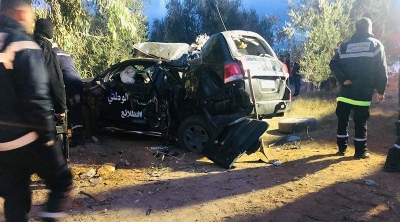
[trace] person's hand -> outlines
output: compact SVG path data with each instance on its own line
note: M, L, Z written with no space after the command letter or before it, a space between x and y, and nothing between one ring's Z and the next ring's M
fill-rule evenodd
M61 113L59 114L55 114L55 115L58 120L63 120L61 119L65 118L66 114L65 113Z
M379 94L378 92L377 97L377 101L380 102L384 102L385 100L385 95L383 94Z
M344 81L343 85L348 86L348 85L352 85L352 81L351 80L348 80Z
M54 141L52 140L45 143L46 148L47 147L51 147L50 146L54 145Z

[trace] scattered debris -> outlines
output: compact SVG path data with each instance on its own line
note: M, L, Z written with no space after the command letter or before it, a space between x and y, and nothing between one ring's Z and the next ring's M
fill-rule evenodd
M129 166L132 164L130 162L124 159L122 159L120 160L123 165L125 166Z
M116 165L112 163L106 163L104 164L100 167L97 169L97 174L95 175L103 177L105 179L106 179L110 178L111 174L115 171Z
M364 184L371 186L377 186L378 185L376 181L368 179L363 181L366 183Z
M92 135L92 140L94 143L99 144L100 142L100 141L97 137L93 136Z
M155 147L150 147L150 150L153 151L167 152L169 149L169 147L167 146L153 146Z
M286 136L281 136L281 137L271 144L268 145L268 147L272 147L278 144L284 140L285 138L286 140Z
M83 179L89 179L95 176L96 175L96 171L92 168L88 168L90 169L88 171L84 173L79 175L80 178Z
M275 166L280 166L281 164L282 163L278 160L271 160L270 162Z
M90 178L89 181L93 186L95 186L99 184L102 180L102 177L99 177L95 178Z
M287 140L288 142L292 142L301 140L301 138L300 137L295 135L292 135L288 137Z
M275 166L280 166L281 164L281 163L274 155L269 145L267 148L264 144L264 141L262 141L261 144L261 146L257 154L260 158L260 160L266 163L269 163L274 165ZM282 140L282 138L280 138L276 143ZM285 138L284 136L283 138Z

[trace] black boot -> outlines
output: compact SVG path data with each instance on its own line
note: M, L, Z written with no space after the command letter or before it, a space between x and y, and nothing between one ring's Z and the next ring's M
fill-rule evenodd
M389 149L386 160L383 170L387 172L400 172L400 149L394 147Z
M348 137L337 137L338 153L337 151L336 155L343 156L345 155L347 149L348 141Z
M370 154L367 151L366 141L359 141L355 140L354 142L355 150L354 158L357 159L363 159L370 158Z

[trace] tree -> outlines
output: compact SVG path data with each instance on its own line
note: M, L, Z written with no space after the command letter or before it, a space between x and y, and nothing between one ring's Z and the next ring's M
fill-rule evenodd
M150 38L149 36L150 41L155 42L165 42L166 37L165 36L165 23L164 19L155 19L153 23L152 28L150 34Z
M267 40L272 46L274 38L274 27L277 23L278 19L274 16L268 17L269 16L260 17L254 9L245 10L242 5L242 0L206 0L202 1L194 0L169 0L167 3L167 13L164 19L154 21L150 37L151 41L181 42L192 43L198 35L203 34L211 35L222 31L239 29L257 32Z
M73 56L79 72L82 77L91 77L103 70L110 65L125 59L129 58L134 43L141 42L146 39L147 29L147 22L143 13L143 0L122 0L118 1L108 0L44 0L48 4L44 7L43 0L34 0L33 2L41 17L49 17L55 26L55 36L59 45Z
M328 65L335 51L338 47L350 34L349 27L353 24L350 20L350 13L352 4L354 0L337 0L333 1L325 0L303 0L296 6L292 5L288 15L292 19L293 25L284 27L291 40L292 48L296 47L296 51L293 50L294 60L300 60L301 72L305 78L305 80L313 83L318 87L322 81L327 79L331 73ZM303 39L300 44L296 43L301 36Z
M354 27L355 22L363 16L369 16L373 21L373 29L375 34L383 43L386 47L386 52L390 61L398 58L399 46L398 40L400 25L400 20L397 12L399 9L399 2L395 0L380 1L370 0L299 0L295 2L289 1L291 6L288 14L292 21L280 29L277 35L280 40L287 38L286 40L292 48L292 54L300 60L301 67L301 71L307 81L311 82L317 86L329 77L331 73L329 67L330 60L341 43L351 38L355 28Z

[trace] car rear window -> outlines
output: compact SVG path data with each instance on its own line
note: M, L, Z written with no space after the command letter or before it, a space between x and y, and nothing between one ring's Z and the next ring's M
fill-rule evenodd
M268 55L272 56L272 54L268 49L264 47L260 40L256 37L252 36L232 36L233 41L235 42L236 50L243 55L253 55L258 56L263 54L264 55Z

